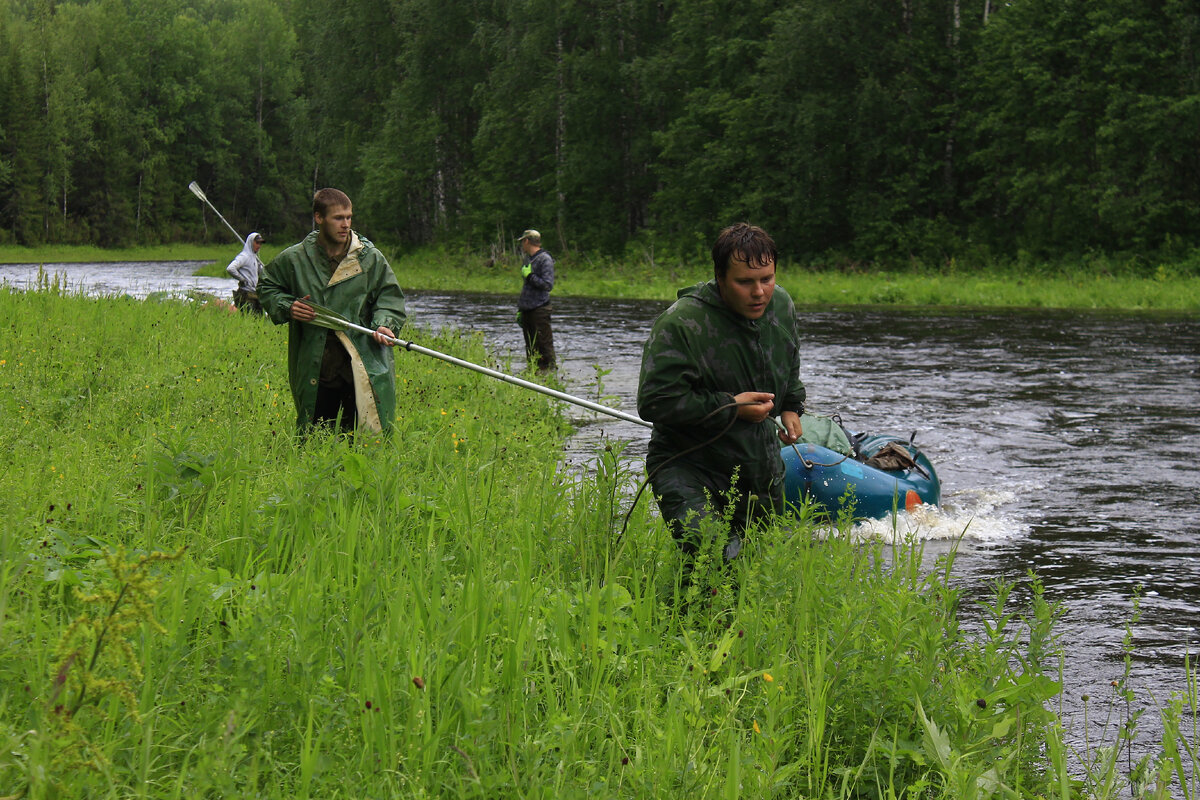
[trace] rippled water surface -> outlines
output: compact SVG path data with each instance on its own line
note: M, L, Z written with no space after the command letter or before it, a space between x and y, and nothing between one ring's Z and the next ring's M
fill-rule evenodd
M183 294L189 291L199 291L217 295L224 299L230 299L235 281L225 278L201 277L191 274L208 262L200 261L177 261L173 262L135 262L50 264L0 264L0 282L23 289L37 287L39 280L49 284L56 284L70 291L79 291L94 295L127 295L143 299L153 293L162 292Z
M1020 580L1031 569L1044 581L1049 599L1062 604L1066 615L1059 629L1067 645L1066 694L1068 704L1085 692L1099 698L1112 696L1109 683L1123 672L1121 643L1136 587L1143 587L1142 616L1134 631L1135 661L1132 685L1145 703L1183 688L1183 658L1195 648L1200 606L1200 414L1200 315L1042 311L935 312L889 308L803 309L803 375L814 411L839 413L851 429L915 435L938 469L943 485L943 507L900 518L899 532L923 538L931 560L958 542L955 579L971 598L984 599L994 579ZM596 400L600 378L604 403L632 413L642 342L664 303L555 298L554 329L566 391ZM513 297L410 292L409 307L413 324L434 329L447 326L479 331L496 353L519 369L524 362ZM67 285L99 293L146 294L188 288L228 296L233 281L191 277L195 264L47 266L47 271L64 273ZM630 458L643 456L648 433L644 428L569 406L580 430L568 447L567 463L586 466L606 437L627 441ZM0 266L0 280L24 286L36 278L36 267ZM891 523L872 523L859 529L865 535L894 536Z
M932 312L910 309L802 309L804 338L802 371L813 410L839 413L850 428L912 435L934 461L943 484L943 507L899 519L899 532L924 538L931 560L958 542L956 580L970 598L983 600L996 579L1022 580L1031 569L1043 580L1048 598L1063 605L1066 614L1059 630L1067 645L1066 698L1111 697L1110 683L1123 672L1122 642L1137 587L1142 587L1141 619L1134 630L1135 661L1132 684L1146 703L1151 691L1161 700L1184 687L1184 655L1196 649L1200 602L1200 414L1200 316L1046 311ZM592 397L598 366L608 404L633 413L642 341L666 303L555 299L555 340L569 392ZM513 299L508 297L411 293L412 319L418 325L467 327L481 331L493 347L523 364L520 334L513 321ZM644 454L646 430L575 408L581 428L567 455L575 463L587 463L604 436L630 440L629 453ZM861 525L865 535L894 536L892 522Z

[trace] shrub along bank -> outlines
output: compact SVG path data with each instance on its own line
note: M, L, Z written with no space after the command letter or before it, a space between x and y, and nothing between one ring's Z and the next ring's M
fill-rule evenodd
M1034 583L1019 599L1000 586L978 637L960 628L950 559L924 571L918 546L856 542L801 515L761 533L730 569L702 563L696 583L681 588L676 550L643 499L624 522L638 479L616 445L602 451L588 474L567 473L556 456L567 426L542 396L412 353L397 353L400 420L392 439L293 438L293 410L286 386L285 328L195 305L0 291L0 460L0 788L17 797L675 797L877 797L1068 796L1076 791L1051 702L1058 692L1054 615ZM1093 763L1082 776L1094 797L1124 791L1115 759ZM488 358L478 338L425 335L432 347L478 362Z

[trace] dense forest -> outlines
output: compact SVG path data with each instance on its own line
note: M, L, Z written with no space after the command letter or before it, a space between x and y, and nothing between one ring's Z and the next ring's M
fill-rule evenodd
M230 235L186 188L194 178L233 224L282 240L307 231L312 189L338 185L355 199L356 228L391 246L502 247L525 226L541 228L558 253L695 256L720 226L742 218L768 227L790 258L939 263L955 259L1059 258L1101 253L1200 262L1200 4L1192 0L386 0L0 0L0 242L121 244L224 239Z

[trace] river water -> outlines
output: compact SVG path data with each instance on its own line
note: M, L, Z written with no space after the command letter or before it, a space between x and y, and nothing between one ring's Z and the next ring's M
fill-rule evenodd
M1134 662L1130 685L1142 705L1154 709L1185 686L1184 656L1196 652L1200 601L1200 420L1200 315L1061 311L939 311L886 307L803 308L802 374L813 411L839 413L850 429L913 435L935 464L943 485L943 506L857 528L865 536L921 538L931 561L958 543L954 580L971 599L987 600L989 586L998 579L1022 581L1030 569L1045 583L1046 596L1065 611L1058 630L1066 647L1064 714L1077 739L1084 693L1103 702L1124 670L1122 643L1138 586L1143 594L1140 620L1133 629ZM555 341L566 391L633 413L641 345L663 302L555 298ZM525 365L513 296L409 292L410 320L421 329L451 327L479 332L501 361L509 357L515 370ZM191 276L195 263L122 265L46 265L45 270L73 289L101 294L196 290L228 297L233 281ZM606 439L626 441L630 459L644 456L648 430L570 405L566 409L579 428L566 450L567 465L585 468ZM36 283L37 267L0 264L0 281L25 287ZM1153 710L1143 718L1143 727L1155 728Z

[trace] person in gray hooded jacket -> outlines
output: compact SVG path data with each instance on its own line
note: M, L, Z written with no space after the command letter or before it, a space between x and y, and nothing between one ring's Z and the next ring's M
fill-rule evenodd
M257 254L263 243L263 238L258 232L252 232L246 237L244 247L225 269L228 274L239 282L233 293L234 305L243 312L262 314L263 310L257 295L257 285L263 266Z

